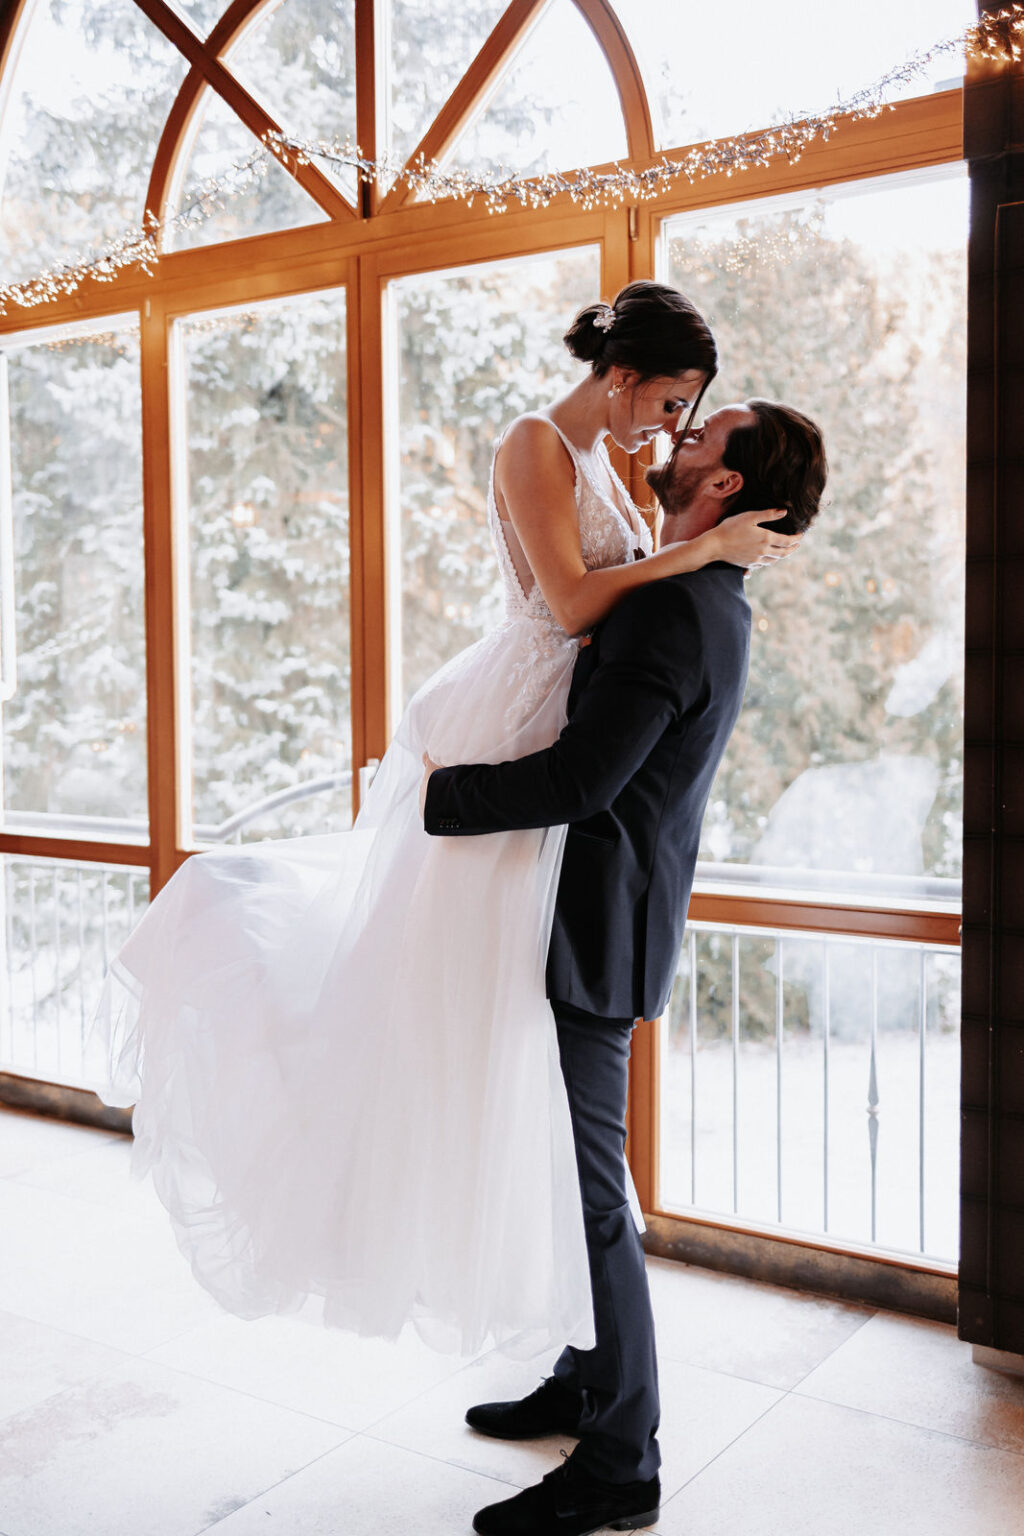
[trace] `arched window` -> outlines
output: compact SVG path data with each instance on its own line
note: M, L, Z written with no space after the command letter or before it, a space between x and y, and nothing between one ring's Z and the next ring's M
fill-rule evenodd
M0 1070L70 1085L99 974L141 904L197 846L346 826L364 767L380 756L409 691L498 615L484 512L491 443L504 424L577 376L558 338L578 305L644 275L676 281L712 320L724 359L714 403L761 394L786 399L823 421L832 457L831 502L796 562L751 579L755 650L746 708L712 798L687 948L669 1014L637 1037L630 1149L645 1205L655 1216L809 1235L818 1243L893 1249L948 1278L956 1252L957 949L962 752L965 197L957 62L945 58L878 117L845 121L796 161L671 184L650 202L587 209L566 197L493 217L481 203L417 199L396 170L419 155L477 173L653 163L661 153L729 136L855 92L905 55L972 20L962 0L846 9L822 29L811 0L741 1L728 14L746 44L734 49L713 6L654 7L643 0L89 0L20 0L0 32L0 278L20 280L154 217L192 214L162 240L161 262L0 317L7 465L0 468L5 1001L0 1009ZM325 160L270 165L218 207L209 186L276 130L307 139L348 139L394 167L373 186ZM616 464L641 498L639 466Z

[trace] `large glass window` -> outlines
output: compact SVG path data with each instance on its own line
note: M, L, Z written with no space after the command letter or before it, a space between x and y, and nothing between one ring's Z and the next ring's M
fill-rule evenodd
M437 0L390 0L378 13L387 21L383 51L386 64L386 142L397 163L406 162L506 8L506 0L465 0L455 7Z
M719 339L722 367L707 408L757 395L782 400L811 414L823 427L831 465L827 502L798 555L776 569L753 574L746 587L754 611L750 678L745 705L708 805L702 852L710 863L760 866L760 878L788 884L874 889L882 896L957 899L961 836L964 471L966 179L957 170L935 174L860 182L833 193L745 204L666 222L663 269L703 310Z
M489 473L495 438L513 418L556 397L580 377L581 371L560 342L575 312L600 293L600 251L592 246L398 279L389 286L398 369L393 384L398 435L394 447L391 481L397 493L401 644L401 680L392 695L406 700L437 667L492 627L501 613L500 584L487 521Z
M509 170L528 175L608 162L623 157L628 150L618 93L609 66L590 29L571 0L552 0L484 105L458 141L451 158L454 166L494 174Z
M186 415L190 562L193 834L199 843L339 830L351 820L351 770L345 294L340 290L187 319L180 323Z
M0 339L0 387L5 374L10 414L0 427L10 442L10 479L0 486L0 513L8 517L14 564L13 593L5 571L0 600L3 610L3 809L7 828L116 838L144 836L147 818L146 713L143 589L142 483L138 329L134 321L112 321L101 329L34 333Z
M22 21L23 41L9 95L0 91L0 278L7 281L31 278L47 265L78 256L141 222L152 159L167 115L186 71L186 61L130 0L37 0Z
M59 310L63 328L27 330L19 313L0 314L0 711L5 867L0 1064L22 1074L81 1081L77 1050L104 968L148 896L148 871L124 866L126 840L146 841L149 796L158 808L147 853L161 881L177 860L174 805L186 802L185 846L347 829L352 806L350 666L365 666L357 692L367 754L384 750L386 668L394 712L438 666L501 620L501 592L486 511L494 439L516 415L551 400L582 376L560 339L577 307L607 291L598 229L620 274L668 277L693 297L718 334L723 366L707 408L755 394L789 400L822 422L833 468L827 504L796 559L750 577L754 645L746 703L708 807L695 911L672 1002L660 1027L660 1208L947 1260L956 1253L957 1066L955 917L960 869L966 181L959 166L881 177L885 168L957 154L954 98L897 102L956 84L961 61L947 54L890 94L897 106L866 134L841 129L813 158L844 185L801 190L808 162L768 166L756 189L780 194L694 208L681 181L672 190L653 272L646 204L597 216L567 202L493 221L452 202L333 220L280 164L211 211L206 182L252 154L259 140L208 83L171 153L170 207L201 209L152 274L122 273L125 316L102 315L111 288L89 280ZM174 97L192 67L133 0L35 0L25 6L0 97L0 278L22 278L137 224ZM910 54L974 20L966 0L871 1L821 22L820 3L740 0L729 10L611 0L640 60L660 149L763 127L853 94ZM253 6L221 63L287 132L342 138L375 110L377 147L405 160L423 138L507 9L506 0L382 0L360 15L373 29L373 79L356 81L355 0L273 0ZM568 171L626 157L622 102L585 2L545 0L488 81L472 76L473 113L442 154L466 171ZM150 569L150 676L161 685L146 704L141 421L147 428L147 525L164 551L171 502L179 570ZM356 420L385 423L383 453L372 429L352 446L358 566L349 571L348 391ZM227 9L226 0L170 0L204 38ZM242 236L247 260L206 259L202 247ZM800 932L792 900L811 896L822 932ZM346 284L351 276L359 355L346 357ZM159 753L179 729L182 785ZM349 589L355 584L359 649L350 659ZM353 176L324 164L322 173L355 200ZM870 938L844 933L852 901ZM147 787L147 736L162 770ZM170 591L184 600L172 635Z
M228 58L232 72L287 132L301 138L356 140L354 0L287 0L263 14L257 24L245 33ZM356 199L356 178L351 171L321 160L318 164L352 202Z
M197 109L195 136L188 158L182 164L177 186L171 200L174 214L183 218L183 222L166 233L165 246L171 251L326 221L327 216L273 157L264 162L260 175L235 177L231 196L210 196L210 182L245 164L260 145L221 97L211 89L206 91Z
M669 23L667 10L649 0L614 0L641 67L651 107L658 147L664 149L728 136L791 119L800 112L820 112L870 86L893 68L944 38L957 36L977 19L970 0L902 0L897 7L885 0L864 0L860 5L830 6L826 18L819 0L733 0L726 17L719 8L686 0L673 6ZM959 85L964 63L956 54L941 54L920 74L889 89L886 100Z
M188 20L193 28L202 35L208 34L213 28L224 12L225 8L224 0L175 0L176 6Z

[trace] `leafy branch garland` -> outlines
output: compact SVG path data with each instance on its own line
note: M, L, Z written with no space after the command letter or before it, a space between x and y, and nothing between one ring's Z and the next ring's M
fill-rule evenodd
M308 140L279 133L267 135L261 147L222 174L201 184L176 214L160 221L148 209L141 225L132 227L98 251L51 267L32 278L0 286L0 315L11 307L30 308L76 290L87 279L109 283L125 268L137 266L151 276L160 258L160 247L171 232L195 227L264 175L273 157L286 167L318 160L354 171L361 182L389 185L403 180L415 197L428 200L457 199L471 205L479 197L492 213L502 213L515 204L529 209L545 208L560 194L586 209L652 199L680 177L691 183L717 175L731 176L784 157L793 165L813 142L827 142L844 120L873 119L892 106L888 93L919 78L937 57L953 55L1017 64L1024 58L1024 3L1014 3L916 54L855 95L822 112L785 121L769 128L692 147L679 159L664 157L642 171L618 166L607 172L581 170L525 175L513 173L486 174L451 168L420 158L405 165L388 156L369 160L351 140Z

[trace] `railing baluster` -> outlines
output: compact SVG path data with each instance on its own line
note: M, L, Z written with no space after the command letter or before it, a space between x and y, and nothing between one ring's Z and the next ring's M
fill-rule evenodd
M15 1019L16 1015L13 963L12 880L12 865L9 857L1 855L3 870L4 910L4 923L5 939L7 950L5 962L7 985L6 1009L10 1050L8 1060L12 1066L16 1063Z
M33 1066L38 1066L38 1008L36 964L37 952L35 913L35 867L30 865L28 870L30 964L31 977L32 1057Z
M777 1205L777 1220L782 1221L783 1185L783 1143L782 1120L783 1105L782 1090L782 1055L784 1020L784 941L780 934L776 940L777 973L776 979L776 1109Z
M731 954L732 1072L732 1162L733 1212L739 1212L739 1187L738 1170L739 1149L738 1126L738 1060L740 1017L740 990L739 935L734 932L732 936Z
M86 1031L85 968L85 927L83 889L83 872L80 866L75 866L76 880L78 955L77 973L80 1027L80 1045L84 1050Z
M105 976L109 965L108 935L109 931L109 870L103 869L101 879L101 943L103 971Z
M919 1246L921 1253L925 1253L925 1122L926 1100L925 1082L927 1013L928 998L927 983L927 951L922 947L919 958L920 994L919 1038L919 1146L918 1150L919 1170Z
M830 1028L831 1024L830 1009L830 972L831 950L827 938L822 945L823 959L822 974L823 1048L823 1232L829 1233L829 1179L830 1089Z
M61 1069L62 1059L62 982L61 969L62 965L60 909L60 892L58 874L58 865L53 867L52 894L54 913L54 987L55 1013L55 1058L58 1073Z
M871 1024L868 1099L868 1125L871 1178L870 1203L870 1225L872 1242L876 1241L877 1225L877 1164L878 1122L877 1037L878 1015L878 950L876 945L871 946L871 1005L870 1014Z
M695 931L691 927L689 935L690 985L689 998L690 1040L690 1099L691 1179L691 1204L696 1205L696 1119L697 1109L696 1092L697 1070L697 981L696 938Z

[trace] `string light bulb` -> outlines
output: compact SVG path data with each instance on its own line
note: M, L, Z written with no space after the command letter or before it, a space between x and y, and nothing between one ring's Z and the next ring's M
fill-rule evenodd
M641 170L616 165L608 172L581 170L525 176L500 168L496 174L446 168L420 156L404 165L389 153L370 160L351 139L306 140L275 132L264 135L260 148L219 176L200 184L176 214L160 220L148 209L141 225L129 229L98 251L51 267L25 281L0 285L0 316L13 307L28 309L74 292L84 281L111 282L124 268L138 267L151 276L175 232L197 227L264 176L273 158L287 169L319 160L354 171L359 181L385 187L403 181L416 198L432 202L455 199L472 206L479 197L492 215L504 212L514 205L530 210L546 209L554 198L565 195L583 211L651 200L680 178L692 183L715 176L730 178L752 168L763 168L782 156L794 166L813 143L829 141L841 122L875 117L892 108L889 93L920 78L938 56L961 54L994 62L1019 63L1024 57L1024 3L1015 3L987 15L957 35L938 42L895 67L870 86L821 113L794 118L759 130L692 147L679 159L663 158Z

